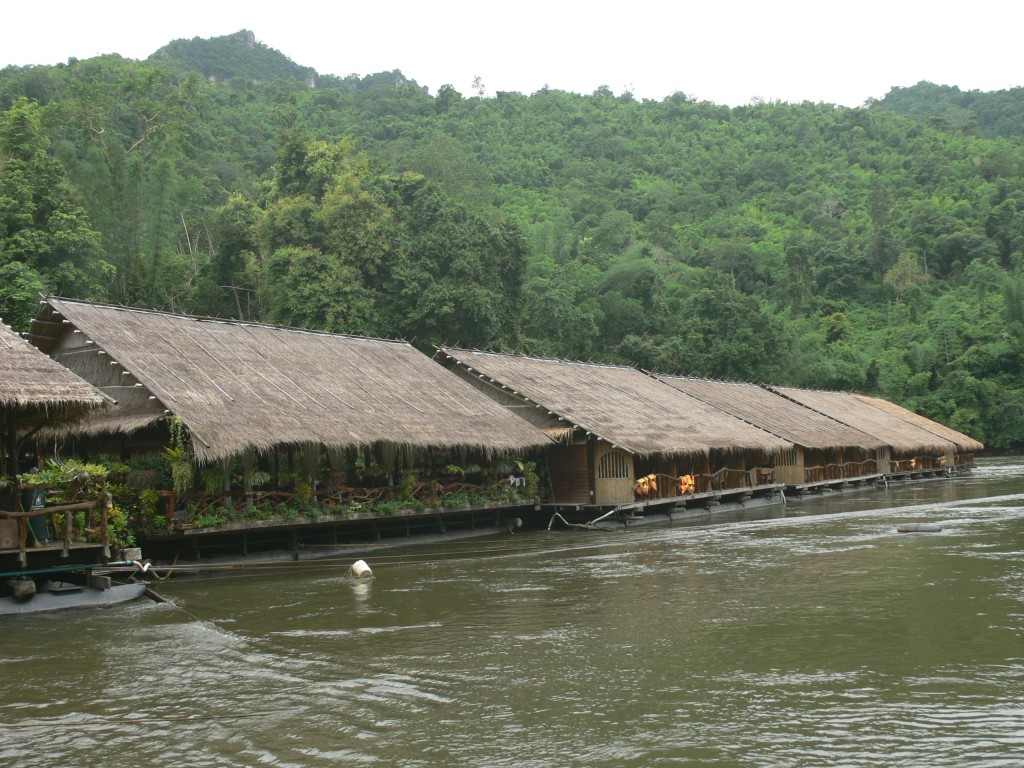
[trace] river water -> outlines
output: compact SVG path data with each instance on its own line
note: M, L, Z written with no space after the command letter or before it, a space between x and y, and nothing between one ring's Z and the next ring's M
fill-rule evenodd
M302 562L269 570L169 580L158 587L175 605L142 601L112 608L8 619L0 625L0 765L5 766L467 766L1018 766L1024 763L1024 464L1015 459L985 460L970 476L837 494L665 528L610 533L559 531L446 542L368 558L376 576L360 583L345 576L350 560ZM899 522L941 523L942 533L897 534Z

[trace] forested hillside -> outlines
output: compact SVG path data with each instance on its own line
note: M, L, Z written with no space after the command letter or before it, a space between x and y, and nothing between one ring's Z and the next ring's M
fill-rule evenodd
M855 110L822 104L757 103L734 109L676 95L660 101L639 101L603 88L587 96L547 89L534 93L462 94L444 84L431 93L399 72L337 78L307 70L243 32L212 40L174 41L143 63L111 55L52 67L0 69L0 306L5 321L24 329L43 290L79 298L413 340L425 350L440 342L544 355L628 363L667 372L878 393L1004 450L1024 447L1024 150L1016 116L1024 106L1020 90L986 95L922 83Z

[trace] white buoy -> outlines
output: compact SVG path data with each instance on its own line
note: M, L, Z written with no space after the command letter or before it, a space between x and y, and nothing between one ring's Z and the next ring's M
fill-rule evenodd
M366 562L362 560L359 560L352 564L349 570L349 575L354 576L357 578L371 577L373 574L371 569Z

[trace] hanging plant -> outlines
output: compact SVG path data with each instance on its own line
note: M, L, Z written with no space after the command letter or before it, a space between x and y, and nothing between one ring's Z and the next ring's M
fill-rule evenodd
M247 473L245 477L245 490L250 493L254 491L254 489L259 488L267 484L271 481L272 477L270 473L262 470L254 470Z
M205 467L201 472L201 476L205 492L209 495L218 495L224 488L224 472L222 466L218 464Z
M194 466L192 454L188 449L169 447L163 448L163 454L170 466L173 490L179 494L185 493L192 487L194 479Z
M170 445L163 448L163 457L169 462L174 492L181 494L187 492L193 485L195 474L194 458L189 442L188 429L179 416L171 416L167 420L170 436Z

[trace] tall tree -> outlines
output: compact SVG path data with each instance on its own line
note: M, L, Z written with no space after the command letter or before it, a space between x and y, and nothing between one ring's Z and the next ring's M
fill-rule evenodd
M0 115L0 267L16 263L23 265L14 271L20 284L41 284L54 293L90 298L104 298L109 266L101 257L98 233L92 229L84 209L76 200L60 163L48 154L49 139L41 131L41 106L22 98L15 101L10 109Z

